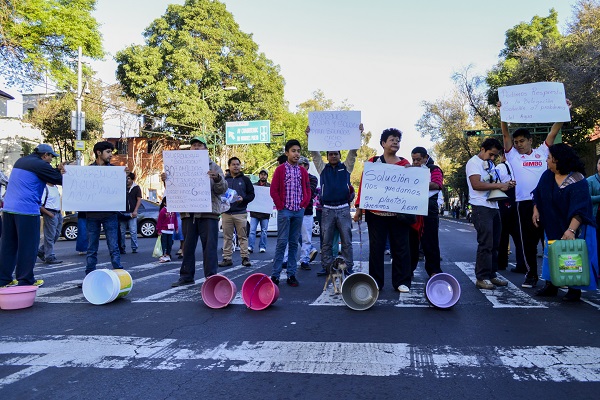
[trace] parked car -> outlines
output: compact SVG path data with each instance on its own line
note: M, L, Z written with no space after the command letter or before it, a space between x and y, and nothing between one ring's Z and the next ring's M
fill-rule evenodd
M152 237L156 235L156 227L159 211L159 204L148 200L142 199L138 212L137 223L138 221L138 233L143 237ZM69 240L76 240L78 232L77 224L78 220L78 212L64 216L62 231L62 236Z
M268 226L267 233L277 233L277 210L274 208L271 213ZM312 233L313 236L320 236L320 226L318 221L314 220L313 224ZM247 230L249 233L250 227L250 214L248 211L247 216ZM219 232L223 232L221 219L219 219L218 226ZM257 233L261 231L260 223L257 227ZM314 209L313 214L314 216L316 213L316 209Z

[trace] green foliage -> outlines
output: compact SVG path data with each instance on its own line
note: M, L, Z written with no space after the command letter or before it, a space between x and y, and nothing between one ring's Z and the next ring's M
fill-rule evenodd
M549 10L549 17L544 17L534 16L530 23L521 22L506 32L505 48L501 51L500 56L508 59L513 58L518 58L519 51L526 49L536 48L545 40L555 41L561 37L558 27L558 14L554 8Z
M117 53L116 58L118 64L117 77L127 95L136 99L147 113L158 116L165 116L171 132L188 134L195 130L214 132L223 130L226 121L268 119L276 121L284 119L285 105L283 97L284 80L279 73L279 67L258 51L258 46L252 39L252 35L241 32L232 15L221 2L205 0L187 0L184 5L170 5L164 15L151 23L144 33L146 44L141 46L131 46ZM228 91L223 89L233 86L238 90Z
M66 87L76 81L76 74L72 65L72 59L77 57L78 47L82 46L84 55L97 59L103 57L102 40L97 21L90 15L95 7L96 0L2 0L0 4L0 58L2 62L0 73L6 77L9 83L29 87L33 81L39 81L46 72L60 87Z

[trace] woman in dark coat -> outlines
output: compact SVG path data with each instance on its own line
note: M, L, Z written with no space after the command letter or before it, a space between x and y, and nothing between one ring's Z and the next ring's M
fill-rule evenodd
M581 289L590 290L596 290L597 286L598 273L596 239L596 226L592 211L592 205L587 183L584 174L583 164L571 147L562 143L550 146L547 162L548 170L544 172L534 192L534 206L533 221L534 225L543 227L547 240L573 240L580 237L586 240L590 264L590 285L585 287L569 287L568 292L563 299L567 301L579 301L581 294ZM545 254L542 270L542 278L546 280L546 286L537 292L537 296L555 296L558 292L558 287L551 283L547 254Z

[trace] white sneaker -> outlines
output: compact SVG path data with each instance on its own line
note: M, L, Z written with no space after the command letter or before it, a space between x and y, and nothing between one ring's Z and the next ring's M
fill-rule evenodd
M405 285L401 285L398 287L398 291L401 293L408 293L410 292L410 288L409 288Z
M266 251L266 249L264 248L260 248L259 252L261 253L265 253Z
M390 255L391 253L392 252L388 249L389 250L385 250L384 254L386 255Z
M159 258L159 262L162 263L167 262L167 260L166 256L162 256Z

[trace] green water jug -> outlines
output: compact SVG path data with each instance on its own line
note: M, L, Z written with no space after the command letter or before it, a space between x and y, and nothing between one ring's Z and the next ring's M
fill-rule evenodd
M587 286L590 282L590 269L586 241L582 239L574 240L562 240L548 241L549 246L548 251L548 258L550 269L551 282L556 286Z

